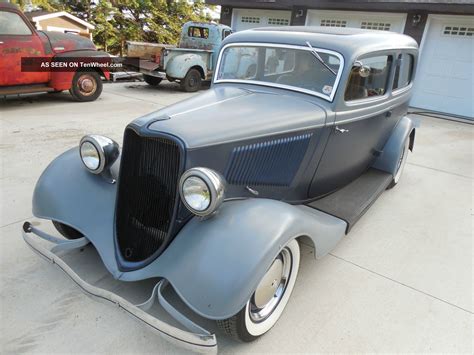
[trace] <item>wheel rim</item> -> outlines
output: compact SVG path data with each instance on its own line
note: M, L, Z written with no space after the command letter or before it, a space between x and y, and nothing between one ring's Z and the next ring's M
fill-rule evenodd
M77 86L80 92L83 96L90 96L94 94L97 89L97 84L92 75L88 74L85 74L80 76L77 82Z
M402 174L404 167L406 163L409 149L408 146L408 139L407 141L404 145L402 153L400 156L397 166L397 171L394 177L394 182L397 184Z
M189 86L191 87L195 87L197 84L197 80L195 76L191 76L189 80Z
M262 322L270 316L277 307L286 291L288 282L291 272L292 259L293 257L289 248L285 247L276 258L259 284L254 294L250 300L248 310L250 319L256 323Z

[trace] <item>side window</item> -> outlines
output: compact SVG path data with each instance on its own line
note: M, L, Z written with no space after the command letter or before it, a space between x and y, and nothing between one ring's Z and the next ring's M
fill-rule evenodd
M352 67L345 93L345 100L349 101L384 95L387 90L387 85L389 77L392 60L392 56L383 55L381 56L368 57L357 60Z
M0 35L31 35L32 33L28 26L20 16L16 13L5 11L0 11Z
M193 27L189 27L188 32L188 36L191 37L198 38L202 38L207 39L209 36L209 28L197 27L191 26Z
M222 35L222 39L224 39L232 33L232 31L230 30L223 30Z
M398 55L397 67L396 65L394 80L392 90L399 89L407 86L410 84L413 71L414 58L412 54L405 54L407 53Z

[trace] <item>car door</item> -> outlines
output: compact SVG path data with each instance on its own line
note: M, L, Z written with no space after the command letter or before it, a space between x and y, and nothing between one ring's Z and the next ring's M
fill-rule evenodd
M44 47L42 41L27 20L17 12L6 9L0 9L0 86L9 86L31 84L46 83L49 79L49 72L22 72L21 67L21 59L24 57L41 57L45 56Z
M337 112L326 147L315 174L309 190L309 197L315 197L324 195L340 188L349 183L365 172L375 159L381 153L388 136L400 117L399 108L394 108L389 99L390 92L389 87L392 69L393 57L392 53L379 53L359 58L353 65L345 88L343 110Z

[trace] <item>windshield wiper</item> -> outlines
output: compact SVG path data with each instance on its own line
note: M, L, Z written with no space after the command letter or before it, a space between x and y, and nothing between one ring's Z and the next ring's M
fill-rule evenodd
M323 60L319 54L311 45L307 40L306 42L307 46L312 50L310 51L317 60L324 66L333 74L337 77L337 73Z

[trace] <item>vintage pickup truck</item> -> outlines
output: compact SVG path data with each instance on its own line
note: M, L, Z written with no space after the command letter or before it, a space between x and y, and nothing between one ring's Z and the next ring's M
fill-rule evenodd
M190 92L194 92L200 89L202 81L206 81L211 80L213 69L214 55L219 48L223 40L232 32L231 28L227 26L208 23L188 22L183 27L178 47L163 44L159 44L127 41L128 48L127 53L128 57L139 57L139 67L132 68L143 73L144 79L149 85L156 86L165 78L171 81L178 81L184 91Z
M100 96L102 89L102 77L109 80L109 73L107 69L99 68L80 68L64 71L50 69L38 70L23 70L22 65L22 60L26 59L42 61L46 63L57 62L69 62L79 58L83 60L105 59L110 56L105 52L97 51L91 40L77 35L43 31L37 31L23 14L14 4L0 3L0 96L25 93L44 92L57 93L68 89L76 101L93 101Z

